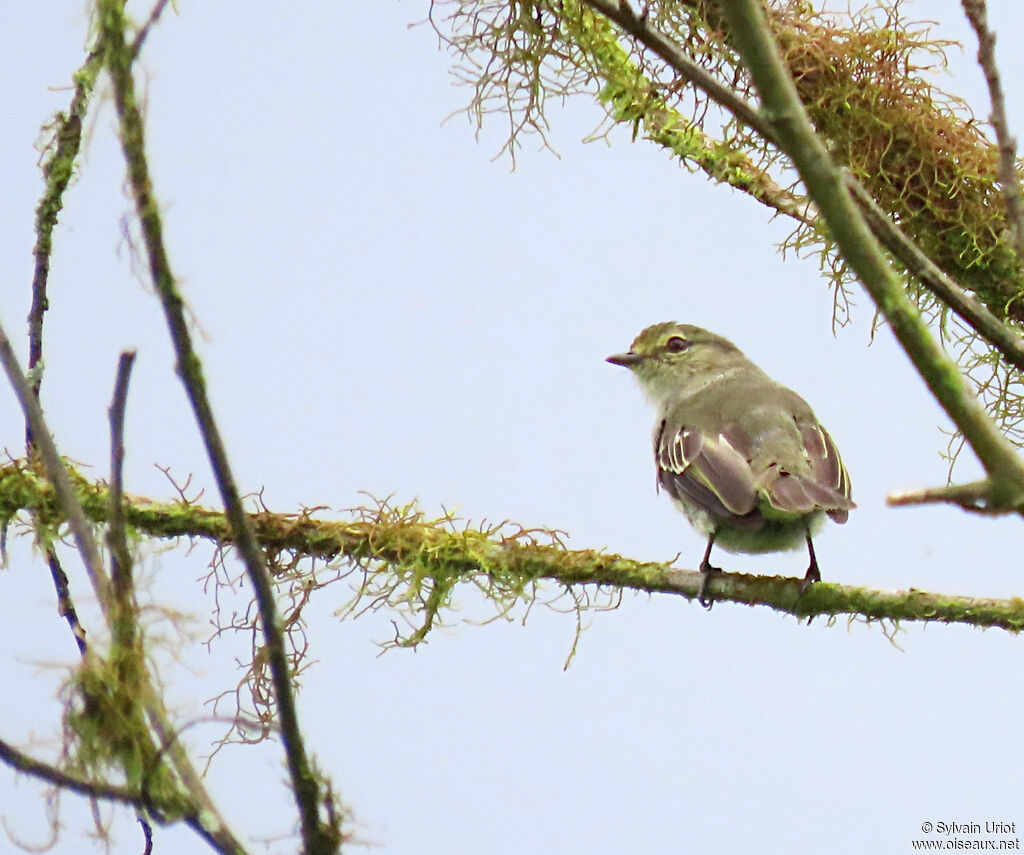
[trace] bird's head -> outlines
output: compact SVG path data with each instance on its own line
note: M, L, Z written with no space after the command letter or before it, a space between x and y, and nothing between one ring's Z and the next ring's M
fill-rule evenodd
M664 322L647 327L634 340L628 352L609 356L606 361L628 368L634 373L649 397L656 403L699 388L737 364L746 361L741 351L727 339L696 326L671 322Z

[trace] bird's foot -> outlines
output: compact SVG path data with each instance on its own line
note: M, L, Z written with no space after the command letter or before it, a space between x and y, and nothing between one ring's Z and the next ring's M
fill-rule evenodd
M803 596L813 583L821 580L821 575L816 562L813 562L808 568L799 588L798 596Z
M722 568L713 566L705 559L699 567L702 577L700 586L698 591L697 598L700 605L709 610L712 608L714 601L709 595L709 585L711 578L722 572Z

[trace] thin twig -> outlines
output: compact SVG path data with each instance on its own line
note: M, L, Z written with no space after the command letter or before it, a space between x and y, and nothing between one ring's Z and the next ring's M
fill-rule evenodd
M142 828L144 837L144 849L142 855L151 855L153 851L153 839L152 826L148 821L143 813L139 812L138 821Z
M63 205L63 195L71 179L81 144L83 121L96 78L103 63L99 50L93 49L74 77L73 95L67 112L56 114L53 134L41 161L45 188L36 209L35 223L34 270L31 288L32 298L28 319L29 349L29 383L33 395L38 401L42 380L43 329L45 312L48 308L48 279L53 232ZM87 651L86 632L80 620L70 592L70 584L53 543L46 543L43 548L56 592L59 614L68 624L80 653L84 656ZM25 434L28 457L33 457L36 449L31 422L26 418Z
M0 761L25 774L46 782L62 790L70 791L92 799L116 802L131 806L164 824L169 822L168 816L179 817L218 852L224 855L246 855L246 850L233 838L210 830L198 812L183 815L179 813L181 805L170 806L154 804L151 794L140 792L120 785L85 780L69 774L47 763L42 762L19 750L5 741L0 739Z
M889 506L914 506L928 504L952 504L970 512L987 515L996 515L1006 512L1000 508L993 508L990 499L992 486L988 479L959 485L945 485L936 487L894 492L887 497L886 501Z
M151 30L156 24L169 2L169 0L158 0L149 15L146 21L137 33L130 46L131 61L134 62L138 57Z
M110 482L110 520L107 530L107 542L111 552L111 573L114 595L123 606L128 604L131 592L131 560L128 548L121 505L123 497L124 425L129 379L136 355L135 351L127 351L120 354L114 390L109 412L111 441Z
M307 755L297 715L285 642L268 569L242 504L207 394L200 360L193 348L183 306L163 240L161 218L151 182L145 148L144 124L137 100L131 68L133 57L125 41L125 18L122 0L99 0L99 11L108 69L112 79L123 153L146 248L152 280L161 300L176 356L177 370L190 400L236 540L236 545L255 592L280 721L282 739L307 855L336 852L338 843L337 831L326 826L320 819L320 785Z
M72 633L80 653L84 657L88 651L86 636L86 631L81 623L70 592L69 580L61 564L53 544L46 544L45 555L57 595L58 613L67 623Z
M67 773L49 764L34 758L0 739L0 760L18 771L51 784L59 788L92 798L117 802L137 807L147 807L140 793L127 787L107 783L83 780Z
M991 102L991 122L996 134L999 157L999 178L1006 211L1011 243L1017 256L1018 266L1024 265L1024 205L1016 163L1016 141L1010 133L1000 76L994 53L996 36L988 27L986 0L962 0L963 9L977 36L979 44L977 59L986 80Z
M66 516L79 552L104 615L109 618L110 586L93 534L74 490L68 473L46 424L40 405L19 363L6 333L0 323L0 360L18 399L32 432L34 447L39 451L47 476L54 488L59 505Z
M1024 340L1007 325L1001 321L979 300L967 292L935 264L891 219L878 205L861 183L848 171L843 172L844 181L864 215L873 233L902 264L939 299L954 311L1011 364L1024 371Z
M81 144L83 122L97 75L102 66L102 52L94 48L74 77L74 91L67 113L58 113L50 148L43 158L43 175L46 186L36 209L34 259L34 270L32 282L32 299L28 317L29 339L29 367L33 394L38 398L41 381L41 362L43 351L43 331L44 315L48 307L47 290L53 231L63 204L63 195L71 179ZM32 453L32 426L26 423L26 444Z

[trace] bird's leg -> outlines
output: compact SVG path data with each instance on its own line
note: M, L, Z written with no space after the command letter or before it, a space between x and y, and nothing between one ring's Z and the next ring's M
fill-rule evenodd
M805 532L809 554L810 562L802 582L799 589L799 595L802 596L814 582L820 581L821 577L809 529Z
M706 550L699 566L699 570L702 574L702 578L697 597L699 603L705 608L710 610L713 605L713 600L708 597L708 592L709 582L712 576L721 572L721 568L712 566L709 561L710 555L718 532L714 530L709 537Z

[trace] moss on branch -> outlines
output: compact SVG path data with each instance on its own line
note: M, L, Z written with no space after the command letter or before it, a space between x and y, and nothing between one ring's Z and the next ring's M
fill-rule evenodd
M678 595L695 600L700 584L700 573L595 550L568 550L557 531L505 523L477 528L466 527L448 515L432 520L412 505L400 507L382 503L350 511L348 519L333 521L314 519L310 513L280 514L263 511L250 515L258 538L279 581L309 584L309 570L298 563L304 559L321 559L364 574L361 594L373 601L403 602L412 609L420 628L403 641L412 644L421 641L458 583L474 582L504 611L522 599L532 599L534 584L545 579L570 587L589 585ZM1019 631L1024 625L1024 599L984 599L912 590L893 592L825 583L815 585L804 597L797 597L799 579L727 573L715 578L713 590L717 600L764 606L800 617L848 615L873 620L946 622ZM231 545L231 528L221 512L183 501L164 503L125 497L125 521L136 533L158 539L204 539L224 548ZM50 489L21 462L0 466L0 516L6 524L27 510L57 526L60 518ZM79 478L74 482L84 509L95 524L105 523L109 509L106 484Z

